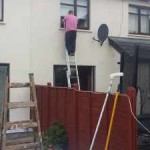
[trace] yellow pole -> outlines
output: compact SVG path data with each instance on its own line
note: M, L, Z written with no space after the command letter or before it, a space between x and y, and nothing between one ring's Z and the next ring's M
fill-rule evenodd
M105 147L105 150L108 150L108 147L109 145L111 132L114 119L115 112L117 104L119 93L120 92L116 92L115 97L115 99L112 112L110 123L107 136Z

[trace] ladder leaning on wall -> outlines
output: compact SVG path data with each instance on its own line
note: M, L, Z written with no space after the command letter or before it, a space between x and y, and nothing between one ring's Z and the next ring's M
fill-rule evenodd
M73 87L74 84L77 84L78 86L78 90L80 90L80 83L79 78L78 67L77 67L75 54L73 55L68 55L67 49L66 51L65 49L66 54L66 58L67 72L66 70L67 79L68 87Z
M43 150L42 139L40 124L39 114L38 110L36 94L36 90L35 87L33 74L29 74L29 76L30 82L26 83L15 83L9 84L8 79L8 77L6 77L5 86L5 93L3 117L2 132L2 145L1 149L4 150L21 150L32 149ZM8 102L8 91L12 88L26 88L27 86L30 90L30 99L29 101L13 102ZM11 110L15 110L19 108L30 108L31 112L30 115L30 119L26 120L17 121L9 122L8 119L8 111ZM18 130L22 130L24 132L17 132ZM7 133L8 131L13 134L10 134ZM32 131L27 131L30 129Z

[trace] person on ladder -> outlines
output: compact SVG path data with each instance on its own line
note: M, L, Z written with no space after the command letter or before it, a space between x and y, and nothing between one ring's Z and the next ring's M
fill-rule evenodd
M65 36L65 42L66 48L68 52L68 55L73 56L74 56L76 47L76 34L77 30L78 18L75 16L73 11L71 10L70 9L68 13L62 20L63 24L64 23L66 31Z

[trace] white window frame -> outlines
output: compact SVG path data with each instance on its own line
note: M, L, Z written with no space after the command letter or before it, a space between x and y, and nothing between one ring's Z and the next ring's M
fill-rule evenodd
M129 7L134 7L138 9L138 15L137 13L138 19L138 32L137 33L133 33L129 31L129 34L133 34L146 35L150 36L150 28L149 28L149 32L145 33L142 33L141 28L141 18L142 16L141 11L142 9L149 10L150 12L150 7L141 6L137 5L129 5ZM150 13L149 15L149 25L150 27ZM129 12L129 16L131 14L133 14ZM130 21L130 20L129 19L129 21ZM130 30L130 29L129 28L129 30Z

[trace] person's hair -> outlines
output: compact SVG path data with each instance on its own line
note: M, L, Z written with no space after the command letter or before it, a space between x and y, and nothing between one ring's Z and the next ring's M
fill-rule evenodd
M69 10L68 12L69 14L73 14L74 13L73 10Z

